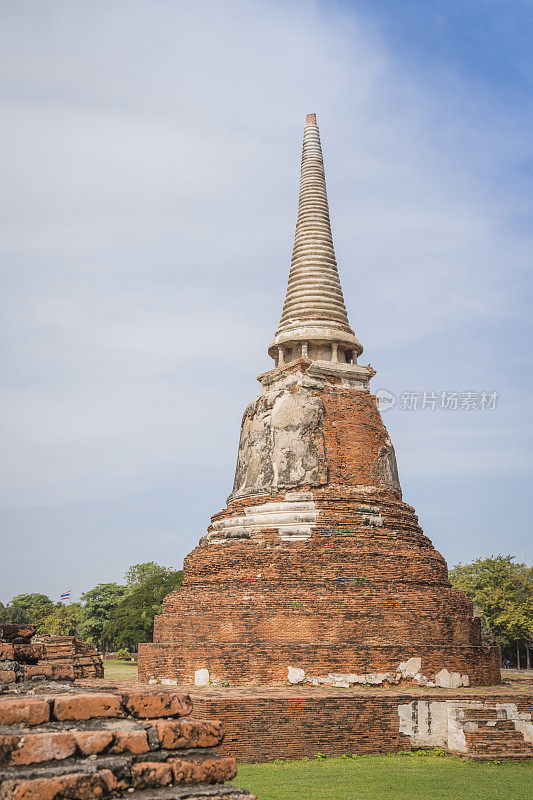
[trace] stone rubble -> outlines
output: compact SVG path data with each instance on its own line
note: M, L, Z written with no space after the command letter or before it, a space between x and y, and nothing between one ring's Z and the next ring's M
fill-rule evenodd
M94 650L91 645L81 642L74 637L50 636L35 636L35 625L25 625L3 624L0 628L0 692L14 689L13 685L19 685L21 690L29 684L45 680L70 682L77 678L93 677L98 678L103 677L103 663L101 654Z
M44 645L32 641L36 628L31 625L21 625L5 624L0 626L0 693L23 691L35 686L36 682L59 681L69 684L75 679L74 668L71 663L56 663L47 659Z

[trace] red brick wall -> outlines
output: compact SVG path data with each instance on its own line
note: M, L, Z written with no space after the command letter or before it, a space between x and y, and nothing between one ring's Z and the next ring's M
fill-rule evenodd
M415 647L407 643L394 646L358 647L356 643L340 646L336 643L319 646L311 644L306 647L261 642L236 644L224 642L212 637L204 643L168 642L142 645L142 669L139 680L148 680L153 676L174 677L180 682L193 683L195 669L207 667L213 679L235 685L283 684L287 682L287 665L304 668L309 676L323 676L329 673L354 673L358 674L395 671L401 661L418 656L422 657L421 673L432 679L445 665L448 670L469 675L472 685L499 684L499 670L495 648L435 648L430 645Z
M375 403L375 398L368 392L336 387L327 387L322 395L325 410L324 419L324 430L326 453L329 470L329 484L353 487L358 486L374 486L376 482L375 464L379 450L390 438Z
M479 695L472 691L461 694L432 692L424 697L418 692L382 692L351 694L331 691L320 696L303 696L293 689L276 696L255 696L243 692L240 698L235 696L236 689L227 697L194 694L194 709L205 718L213 717L222 720L226 734L220 751L241 761L268 761L278 758L315 757L318 752L331 757L349 753L368 754L396 752L412 748L410 738L399 732L398 706L418 699L447 700L459 697L463 700L482 700L491 707L500 702L517 704L519 711L531 713L533 709L533 696L523 697L516 694Z

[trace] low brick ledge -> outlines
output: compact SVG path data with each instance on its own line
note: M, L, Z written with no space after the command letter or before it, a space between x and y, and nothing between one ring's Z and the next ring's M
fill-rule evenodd
M86 689L112 691L138 690L189 694L192 701L214 699L224 700L229 699L243 700L248 698L265 699L344 698L351 697L412 698L438 700L445 700L453 698L470 699L484 699L506 697L511 703L515 698L533 697L533 685L522 684L516 685L504 683L491 686L476 686L451 689L439 687L431 688L404 684L397 687L391 687L355 685L349 688L337 688L329 686L315 687L308 685L250 685L222 687L218 686L198 687L192 684L157 685L128 680L120 681L113 679L85 679L76 681L74 685Z

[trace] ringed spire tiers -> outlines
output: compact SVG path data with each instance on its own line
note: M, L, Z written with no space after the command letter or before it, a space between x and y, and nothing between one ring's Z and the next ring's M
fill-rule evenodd
M350 326L342 292L332 237L321 144L315 114L308 114L304 131L298 216L287 291L281 318L275 337L268 350L278 365L294 361L301 357L313 360L355 364L363 349Z

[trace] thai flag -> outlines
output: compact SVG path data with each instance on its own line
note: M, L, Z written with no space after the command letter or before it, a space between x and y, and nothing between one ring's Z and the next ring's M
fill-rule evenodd
M71 592L70 588L60 595L60 599L63 600L70 600Z

